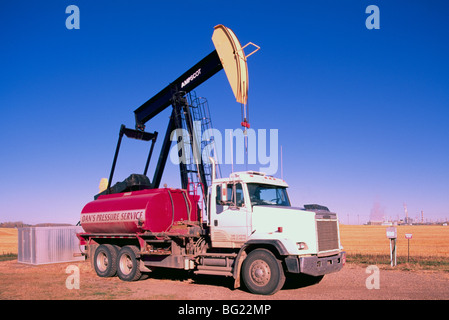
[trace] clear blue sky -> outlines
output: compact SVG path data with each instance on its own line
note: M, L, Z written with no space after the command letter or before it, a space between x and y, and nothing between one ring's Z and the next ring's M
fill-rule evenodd
M49 222L77 223L82 208L97 193L100 179L108 176L120 125L134 126L134 110L214 49L211 39L214 25L223 24L233 30L243 44L252 41L262 48L249 59L250 92L249 101L252 129L279 129L279 144L283 146L283 170L293 204L320 203L339 213L343 222L367 222L373 207L379 208L386 217L404 217L403 203L407 204L410 217L415 218L423 209L425 218L442 219L449 218L449 36L448 1L387 1L381 0L321 1L19 1L8 0L0 2L0 123L2 131L0 138L0 221ZM214 128L240 128L240 105L236 103L223 70L197 89L197 95L208 97ZM117 179L143 170L147 146L135 145L127 139L123 151L130 151L132 156L119 158ZM65 25L67 5L76 4L80 10L80 30L68 30ZM368 30L365 25L367 5L376 4L380 10L380 30ZM169 114L165 112L147 124L148 131L165 132ZM161 182L175 187L179 186L178 167L169 164ZM229 165L221 168L228 175Z

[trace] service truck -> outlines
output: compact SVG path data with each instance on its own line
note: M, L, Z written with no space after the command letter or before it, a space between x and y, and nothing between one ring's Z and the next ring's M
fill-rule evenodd
M192 270L196 274L229 276L235 278L235 287L239 287L242 280L248 290L257 294L273 294L283 287L287 274L307 274L319 280L327 273L339 271L345 263L345 254L341 248L337 215L321 205L307 205L303 208L292 207L287 192L288 184L283 180L253 171L233 172L228 178L213 179L206 202L205 212L199 211L199 196L182 189L163 188L138 190L100 196L85 206L81 214L81 224L85 232L78 234L82 245L94 245L93 262L96 273L101 277L111 277L117 275L121 280L128 281L138 280L143 272L149 272L158 267ZM136 174L128 180L136 180ZM200 216L207 213L206 220Z
M268 295L280 291L288 274L305 274L318 281L326 274L340 270L345 263L345 253L341 247L337 215L324 206L314 204L301 207L292 207L287 190L288 184L282 179L255 171L233 172L227 177L218 177L218 165L211 156L207 162L202 157L206 147L198 141L197 137L203 135L211 125L207 103L191 95L193 89L224 68L238 102L242 103L242 127L249 128L246 112L248 81L246 58L253 53L246 55L242 47L232 31L221 25L217 25L212 38L216 49L135 111L136 130L121 126L116 150L106 189L98 194L82 210L80 220L84 232L77 234L81 245L86 246L85 254L89 257L98 276L103 277L117 276L123 281L134 281L140 279L143 273L149 273L156 268L168 268L189 270L195 274L202 274L233 277L235 289L242 284L252 293ZM151 141L151 145L143 174L132 174L124 180L111 185L121 143L123 136L144 141ZM183 134L178 135L180 160L188 147L194 158L193 162L180 161L181 188L160 187L161 178L168 156L173 135L178 130L188 132L188 138ZM158 132L145 132L145 123L171 105L172 111L152 181L148 177L147 172Z

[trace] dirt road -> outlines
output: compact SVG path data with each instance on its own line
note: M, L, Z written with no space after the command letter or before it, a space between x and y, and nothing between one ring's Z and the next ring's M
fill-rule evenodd
M185 272L154 272L151 277L135 282L124 282L116 278L99 278L91 268L89 262L73 263L66 263L36 266L21 264L15 260L0 262L0 300L79 299L83 300L104 299L148 299L207 300L211 299L240 300L279 300L305 299L321 300L325 299L392 300L414 299L425 300L449 300L449 274L444 272L384 270L379 271L378 278L374 279L374 272L366 273L366 268L356 265L348 264L338 273L326 275L320 283L310 286L293 281L289 281L281 291L271 296L259 296L251 294L242 289L232 289L233 282L228 278L209 276L196 276L189 278ZM76 273L72 270L66 268L70 266L76 266L75 270L79 270L79 289L67 289L65 281ZM367 281L369 287L380 287L367 289Z

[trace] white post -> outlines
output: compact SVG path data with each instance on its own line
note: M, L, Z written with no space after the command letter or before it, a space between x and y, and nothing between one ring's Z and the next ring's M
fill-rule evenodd
M393 239L390 239L390 261L391 267L393 267L393 263L392 250L392 243Z

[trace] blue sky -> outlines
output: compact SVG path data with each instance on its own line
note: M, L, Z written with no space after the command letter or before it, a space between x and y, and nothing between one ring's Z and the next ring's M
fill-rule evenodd
M250 122L253 129L279 129L279 143L283 148L283 176L290 186L292 204L321 203L339 214L343 223L367 222L373 207L380 208L382 214L395 219L404 216L403 203L407 204L409 215L414 218L424 211L425 218L449 219L449 133L447 127L449 120L449 35L448 4L444 1L276 1L125 1L1 1L0 8L0 124L3 132L0 138L0 221L49 222L77 223L82 208L97 193L100 179L108 176L120 125L134 126L134 110L214 49L211 39L214 25L223 24L233 30L243 44L252 41L262 49L249 58L250 89L249 94ZM197 94L208 98L214 127L220 130L240 127L241 113L222 71L195 90ZM116 179L124 179L129 173L143 171L147 147L127 139L117 167ZM365 25L367 6L373 4L380 8L380 30L368 30ZM73 4L80 8L80 30L67 30L65 8ZM147 130L164 134L169 114L168 110L147 123ZM169 164L161 182L176 187L180 185L177 166ZM231 171L229 165L221 168L226 175Z

